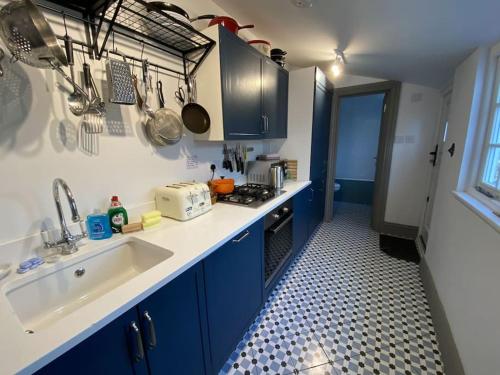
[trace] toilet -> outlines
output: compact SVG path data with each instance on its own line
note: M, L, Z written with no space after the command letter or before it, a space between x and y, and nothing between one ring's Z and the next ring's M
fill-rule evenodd
M334 191L337 192L341 189L341 185L339 183L335 182L334 185Z

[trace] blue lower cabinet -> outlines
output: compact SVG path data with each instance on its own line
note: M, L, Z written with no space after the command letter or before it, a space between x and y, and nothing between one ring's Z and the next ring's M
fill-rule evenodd
M140 317L144 347L151 374L180 374L201 375L206 373L206 366L204 349L207 345L205 320L200 319L205 313L203 304L204 298L202 269L201 264L197 264L177 277L172 281L138 305L138 310Z
M264 227L262 219L233 238L203 261L209 330L210 350L212 367L210 373L214 374L218 373L254 319L263 304L263 292L264 288L263 271L263 237Z
M37 372L37 374L57 375L61 374L84 375L107 375L111 374L140 375L148 373L144 349L142 344L140 326L136 308L134 307L94 334Z

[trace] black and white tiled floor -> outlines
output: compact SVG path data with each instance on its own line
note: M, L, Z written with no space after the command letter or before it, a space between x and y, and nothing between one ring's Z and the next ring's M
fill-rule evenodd
M299 256L295 260L267 301L261 312L223 368L220 374L298 374L311 375L328 374L332 375L383 374L405 375L444 374L427 301L416 264L392 258L380 251L378 236L369 226L369 206L349 204L340 204L336 209L336 215L333 222L322 224Z

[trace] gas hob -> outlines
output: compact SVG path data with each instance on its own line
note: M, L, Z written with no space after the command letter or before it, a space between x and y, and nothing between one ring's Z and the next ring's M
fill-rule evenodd
M283 193L285 191L275 191L271 186L259 184L246 184L244 185L236 186L233 192L229 194L221 195L217 198L219 202L252 207L258 207L268 201Z

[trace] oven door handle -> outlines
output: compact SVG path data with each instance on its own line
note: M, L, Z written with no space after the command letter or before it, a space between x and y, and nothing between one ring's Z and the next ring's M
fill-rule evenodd
M292 220L294 215L292 213L282 222L275 228L269 229L267 230L273 234L276 234L281 230Z

